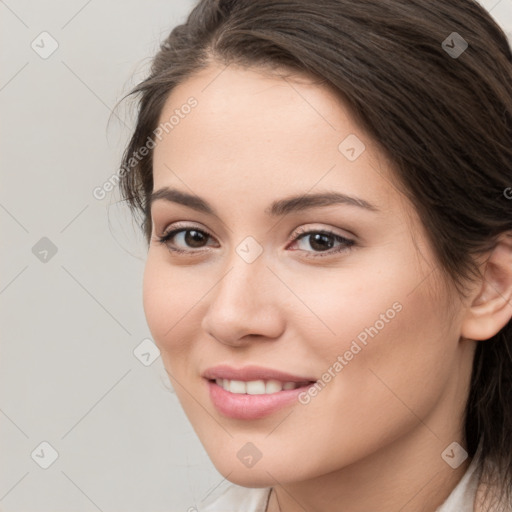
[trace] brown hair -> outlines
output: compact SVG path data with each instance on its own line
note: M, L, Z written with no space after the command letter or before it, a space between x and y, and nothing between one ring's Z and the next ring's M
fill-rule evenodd
M127 95L139 95L137 125L122 158L124 171L119 186L134 215L140 216L148 245L151 237L151 218L147 202L153 188L152 151L141 161L131 158L147 141L157 127L162 108L173 88L212 62L291 70L320 79L339 93L361 127L377 142L392 163L400 185L419 213L433 247L441 269L463 295L463 281L479 275L474 256L493 248L499 235L512 228L512 204L504 192L512 186L512 53L505 34L484 8L472 0L200 0L184 23L174 28L154 58L149 76ZM512 505L512 325L511 321L489 341L478 342L465 418L465 434L468 454L473 457L481 439L483 468L502 490L502 498ZM469 44L459 56L448 53L460 39L456 32Z

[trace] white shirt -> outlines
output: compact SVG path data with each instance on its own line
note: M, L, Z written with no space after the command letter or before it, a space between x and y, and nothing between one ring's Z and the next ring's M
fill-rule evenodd
M271 488L247 488L233 484L230 484L220 495L209 499L204 506L199 509L199 512L265 512ZM478 462L481 445L480 443L478 450L465 473L459 482L442 505L437 508L435 512L473 512L473 506L481 472Z

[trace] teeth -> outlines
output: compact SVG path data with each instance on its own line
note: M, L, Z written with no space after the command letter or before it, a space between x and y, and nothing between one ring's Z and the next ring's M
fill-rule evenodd
M256 381L250 381L246 383L245 382L246 392L248 394L254 395L259 394L266 394L266 385L264 381L263 380L260 380Z
M270 380L266 382L265 387L265 392L266 394L270 394L281 391L283 388L282 382L274 380Z
M256 395L277 393L283 390L288 390L298 388L301 384L293 382L285 382L285 383L275 380L270 380L266 381L262 380L248 381L244 381L224 379L216 379L216 383L225 390L237 394L247 394Z
M232 380L230 381L229 382L229 390L233 393L240 394L245 393L247 392L246 387L246 383L242 381Z

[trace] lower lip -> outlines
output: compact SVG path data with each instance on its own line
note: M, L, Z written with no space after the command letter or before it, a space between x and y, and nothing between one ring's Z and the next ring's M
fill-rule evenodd
M218 411L227 417L246 420L253 420L262 418L294 402L297 402L299 394L306 391L314 383L291 390L284 390L270 394L250 395L252 394L238 394L229 392L214 382L207 380L211 400Z

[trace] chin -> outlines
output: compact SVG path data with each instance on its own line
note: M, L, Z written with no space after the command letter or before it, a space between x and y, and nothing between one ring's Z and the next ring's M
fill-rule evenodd
M253 473L254 468L250 469L244 470L234 470L230 473L221 473L224 477L232 483L243 487L252 488L257 488L272 487L275 483L274 479L272 479L270 475L264 471L263 472ZM273 475L272 471L269 472Z
M222 454L217 454L218 457L210 457L210 459L219 473L228 480L237 485L250 488L255 488L272 487L278 482L285 484L296 481L300 481L309 478L307 472L297 473L295 468L284 460L279 460L279 458L267 458L263 457L251 467L245 467L243 463L235 456L229 458Z

